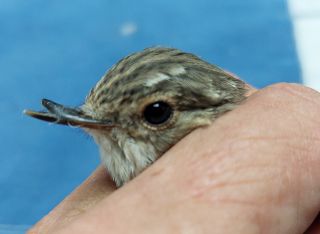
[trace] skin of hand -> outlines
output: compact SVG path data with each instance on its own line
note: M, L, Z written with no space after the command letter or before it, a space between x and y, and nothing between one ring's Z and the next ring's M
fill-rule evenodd
M320 222L315 219L320 209L320 94L313 90L296 84L276 84L253 93L241 106L217 119L213 124L206 128L197 129L180 141L156 162L128 184L116 190L105 169L100 167L70 195L31 229L28 233L98 233L237 233L273 233L285 234L320 233Z

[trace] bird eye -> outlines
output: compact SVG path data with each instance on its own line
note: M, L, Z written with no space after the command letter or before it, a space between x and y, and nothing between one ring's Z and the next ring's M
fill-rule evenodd
M165 102L161 101L157 101L159 102L155 102L145 107L143 114L146 121L150 124L155 125L159 125L164 123L169 120L172 115L173 111L173 110L170 105Z

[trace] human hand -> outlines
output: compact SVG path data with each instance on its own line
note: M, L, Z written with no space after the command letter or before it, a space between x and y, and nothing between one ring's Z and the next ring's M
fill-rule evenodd
M320 94L312 90L298 85L278 84L258 91L249 97L247 101L237 108L216 120L210 127L198 129L183 139L140 175L122 188L116 190L104 169L100 167L84 183L32 229L30 233L177 233L261 233L300 234L306 231L319 212L320 208ZM316 223L305 233L320 233L320 225Z

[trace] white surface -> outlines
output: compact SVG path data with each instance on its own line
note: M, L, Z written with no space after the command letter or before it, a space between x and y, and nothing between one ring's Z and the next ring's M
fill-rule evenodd
M293 20L297 48L299 59L301 64L303 80L306 85L316 89L320 91L320 0L288 0L290 12Z
M319 17L320 11L320 1L318 0L289 0L289 6L293 17L307 17L314 16Z

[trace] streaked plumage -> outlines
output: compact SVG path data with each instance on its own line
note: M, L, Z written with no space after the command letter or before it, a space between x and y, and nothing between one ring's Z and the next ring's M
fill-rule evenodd
M102 161L119 187L137 175L183 137L194 129L209 124L222 114L232 109L244 100L246 91L244 83L217 67L206 62L191 54L182 52L176 49L155 47L128 56L121 60L108 71L90 92L86 99L85 104L77 109L77 113L72 112L71 117L64 114L56 116L58 111L49 111L49 113L27 112L34 117L55 122L80 126L93 136L100 148ZM172 111L166 122L159 124L151 124L146 121L145 113L146 107L155 102L154 108L159 108L159 105L167 104L167 111ZM72 116L80 116L87 121L84 125L79 121L73 121ZM99 127L87 123L93 121L100 123ZM61 109L66 111L70 114L70 109Z

